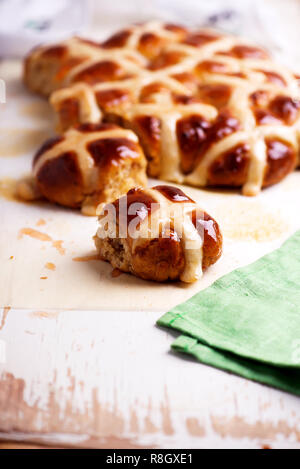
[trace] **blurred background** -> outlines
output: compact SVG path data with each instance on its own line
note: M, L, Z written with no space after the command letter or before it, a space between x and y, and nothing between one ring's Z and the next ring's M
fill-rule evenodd
M244 35L270 49L285 62L293 66L296 70L300 68L300 50L299 46L300 32L300 0L143 0L0 0L0 58L21 56L35 45L44 42L62 39L74 33L78 33L100 39L115 30L130 23L158 19L181 23L192 27L207 26L219 28L232 33Z

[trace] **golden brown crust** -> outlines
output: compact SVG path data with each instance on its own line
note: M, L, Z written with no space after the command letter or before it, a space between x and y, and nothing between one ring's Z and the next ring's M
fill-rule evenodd
M96 99L98 104L101 109L106 110L106 109L110 110L113 108L121 106L128 102L130 99L130 94L127 90L117 89L110 89L106 90L101 90L96 93Z
M264 177L264 181L263 185L266 187L275 184L282 179L293 170L294 170L298 162L296 153L292 145L288 143L278 139L271 139L266 140L267 152L268 159L267 160L267 165Z
M58 109L57 109L59 120L61 124L61 130L64 131L72 127L75 127L80 121L80 105L79 101L76 97L72 97L66 99L60 104Z
M238 187L243 185L247 179L247 177L250 159L249 154L249 145L242 143L220 155L210 166L209 175L209 184L217 186L234 186Z
M84 82L88 84L92 85L96 83L108 81L113 81L119 79L123 77L124 73L121 67L112 60L105 60L96 63L87 67L73 76L72 82Z
M202 116L196 115L191 115L178 120L176 125L177 137L179 144L181 160L181 170L186 174L191 172L196 166L201 145L205 142L208 129L210 125Z
M203 247L203 254L202 267L204 271L211 265L215 264L220 257L221 257L222 251L223 240L222 235L220 228L218 224L208 213L204 212L202 216L198 221L201 228L202 226L204 236ZM194 224L197 224L196 220L193 220Z
M185 261L182 246L175 233L170 231L167 238L160 238L146 241L142 246L138 246L132 258L132 272L135 275L144 279L162 282L170 280L178 280L184 268Z
M37 163L39 159L45 152L50 150L57 144L63 141L65 137L61 136L55 136L46 140L36 152L33 159L33 167Z
M106 49L125 47L126 43L130 36L130 30L123 30L114 34L106 40L101 44L103 48L108 48Z
M83 56L73 57L70 53L67 46L63 45L57 45L44 48L35 48L25 59L23 73L23 78L26 85L31 91L48 97L54 90L59 89L63 86L65 78L72 69L84 62L87 58Z
M148 162L148 174L152 177L159 177L160 169L160 152L161 130L161 123L159 119L154 116L137 116L132 123L127 123L130 128L135 131L139 138L144 149Z

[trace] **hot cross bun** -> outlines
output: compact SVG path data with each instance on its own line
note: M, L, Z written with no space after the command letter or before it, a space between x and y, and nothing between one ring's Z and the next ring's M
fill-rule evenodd
M109 261L113 267L125 272L129 272L144 279L157 281L178 280L189 283L195 281L201 277L203 271L218 260L222 251L222 237L218 223L181 190L173 186L161 185L149 189L135 188L130 190L127 194L111 204L104 206L99 217L100 226L95 237L95 243L101 259Z
M130 188L139 185L146 185L146 160L137 138L133 132L119 127L113 124L84 124L69 130L63 135L48 139L37 152L33 161L33 173L38 192L49 200L68 207L80 208L85 215L95 215L98 204L115 200L119 196L126 193ZM29 199L36 197L36 190L33 195L31 187L27 187L25 182L19 185L19 196Z
M162 179L201 187L208 186L241 187L244 195L256 195L262 188L279 182L298 165L300 130L300 101L299 78L284 67L275 63L264 49L251 45L240 38L209 30L192 31L179 26L152 22L127 28L99 44L75 38L57 46L38 48L27 58L25 66L25 80L30 88L46 95L55 90L50 100L58 115L60 129L64 130L78 123L95 123L103 119L133 130L138 135L148 160L148 175Z

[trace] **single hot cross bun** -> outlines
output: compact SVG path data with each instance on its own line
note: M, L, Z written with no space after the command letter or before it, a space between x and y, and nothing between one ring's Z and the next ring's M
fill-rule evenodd
M79 123L97 123L101 119L132 129L138 136L148 161L148 175L161 179L200 187L211 186L241 187L244 195L257 195L262 188L279 182L297 166L299 161L300 119L300 97L299 78L287 69L275 63L264 49L252 45L240 38L209 30L190 31L184 27L155 23L149 23L131 27L98 44L76 38L59 45L67 50L65 58L53 61L58 70L54 80L45 78L52 90L56 90L51 96L50 101L58 115L59 129L63 131ZM46 47L35 50L27 59L25 69L25 80L29 87L45 94L41 76L35 70L41 68L51 51ZM79 65L72 65L75 57L86 57Z
M101 259L109 261L113 267L125 272L129 272L144 279L157 281L178 280L189 283L195 281L201 277L203 271L218 260L222 251L222 236L218 223L181 190L173 186L162 185L151 188L133 188L127 194L111 204L103 206L99 219L100 226L95 237L95 243Z
M66 132L64 135L48 139L37 152L33 161L33 173L35 184L40 194L49 200L68 207L80 208L85 215L95 215L99 203L112 201L136 185L146 185L146 160L137 138L133 132L119 127L113 124L83 124ZM37 191L32 192L31 187L22 181L19 186L19 195L25 199L36 198Z

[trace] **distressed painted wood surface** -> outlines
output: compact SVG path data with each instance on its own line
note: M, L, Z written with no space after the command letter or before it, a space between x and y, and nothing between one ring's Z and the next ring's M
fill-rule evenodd
M300 435L298 398L195 363L188 359L180 359L169 352L170 335L153 326L158 313L147 312L101 311L38 311L10 310L1 331L1 339L6 345L6 364L2 366L0 386L0 435L12 438L15 434L31 441L41 441L97 447L261 447L266 445L273 447L299 447Z
M75 212L45 204L24 204L17 201L14 194L16 179L30 169L32 154L44 138L52 132L51 115L46 103L27 94L20 82L20 63L4 63L0 68L0 74L7 82L7 104L1 105L0 164L0 209L1 219L0 244L0 439L83 447L175 447L300 447L299 398L289 395L174 355L170 350L173 335L156 327L155 322L162 313L232 269L252 261L276 247L300 225L298 194L300 175L297 171L280 185L266 191L256 199L247 199L234 192L216 192L186 189L189 194L203 205L221 224L225 237L224 258L196 285L188 287L177 284L161 285L145 282L127 275L112 278L110 265L92 259L95 253L92 240L96 227L96 218L86 218Z

